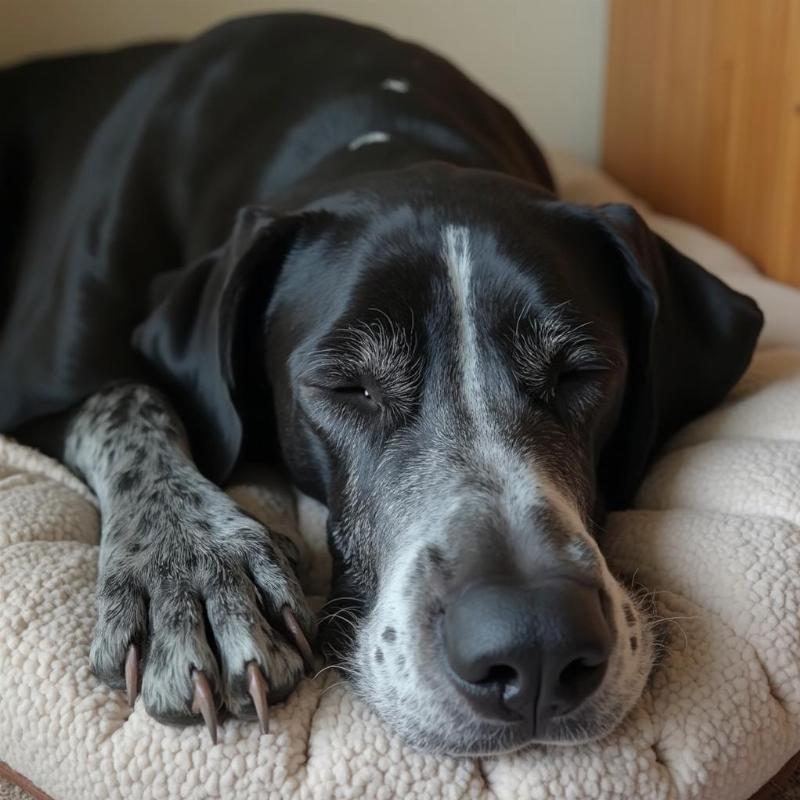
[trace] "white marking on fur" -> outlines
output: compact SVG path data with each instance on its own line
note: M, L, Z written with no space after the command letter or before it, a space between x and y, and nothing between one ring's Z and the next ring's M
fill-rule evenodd
M443 230L442 254L448 269L458 330L462 389L462 395L473 426L474 436L473 458L494 475L501 478L507 489L501 496L502 511L511 525L524 524L528 510L542 501L542 477L529 459L516 449L510 446L504 435L497 429L491 403L485 392L485 383L474 316L473 281L473 256L468 229L462 226L448 225Z
M385 90L403 94L408 93L410 86L409 81L405 79L391 78L386 78L381 84L381 88Z
M443 256L449 272L451 286L455 302L455 311L458 322L460 338L459 348L462 372L464 396L467 405L477 420L485 416L485 411L479 378L478 347L472 310L472 257L468 230L461 226L447 225L443 233Z
M390 135L382 131L373 131L355 138L348 144L348 148L350 151L354 151L364 146L372 144L384 143L390 140Z

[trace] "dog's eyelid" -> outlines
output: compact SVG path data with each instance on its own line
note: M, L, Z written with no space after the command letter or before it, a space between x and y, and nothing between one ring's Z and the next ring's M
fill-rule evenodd
M379 389L374 388L370 385L363 385L367 382L358 382L356 383L345 383L330 387L330 391L343 397L360 398L364 400L368 400L380 407L382 400L382 394Z
M305 388L318 396L322 395L335 402L345 402L380 409L384 408L384 393L376 381L369 377L353 376L331 373L322 373L307 376L303 379L302 383Z
M515 354L515 364L523 379L535 383L548 382L569 374L587 379L593 375L599 376L612 370L614 366L614 360L606 355L599 349L592 347L580 347L580 348L548 353L534 350L518 350Z
M560 376L571 375L589 377L592 375L599 375L609 372L613 365L606 361L599 361L595 359L582 358L572 359L568 358L560 362L560 364L554 367L554 371Z
M593 340L589 341L584 340L571 345L567 345L552 357L551 362L556 363L562 372L570 371L591 373L592 372L599 373L611 371L618 361L612 350Z
M376 395L382 394L380 383L375 377L361 373L355 370L344 370L338 368L318 369L307 371L301 378L302 383L310 387L328 391L351 392L366 390L371 394Z
M550 354L540 353L538 358L516 358L514 372L523 389L533 401L555 414L561 419L565 413L571 419L570 408L574 409L576 402L580 408L588 409L593 406L613 371L614 360L604 355L600 350L593 347L584 346Z

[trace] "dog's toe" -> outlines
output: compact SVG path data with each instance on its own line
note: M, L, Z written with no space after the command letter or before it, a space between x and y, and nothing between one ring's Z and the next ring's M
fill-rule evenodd
M147 606L144 593L127 575L115 575L99 580L96 597L98 615L90 651L90 664L95 675L108 686L117 689L127 688L129 701L135 700L138 686L138 651L135 671L130 656L132 646L136 646L137 652L146 630Z
M157 588L151 603L150 614L150 633L143 667L142 696L148 713L155 718L168 724L184 725L204 721L211 728L208 707L218 708L221 704L219 697L220 674L215 656L206 636L205 614L200 596L188 586L165 583ZM202 673L202 684L198 690L198 673ZM197 692L202 693L203 701L198 703Z
M264 687L271 704L286 697L303 677L304 666L302 657L288 639L280 617L276 620L263 611L254 587L247 578L241 577L235 581L228 580L210 591L206 599L208 618L217 648L222 676L222 693L228 710L235 716L248 719L265 719ZM257 668L263 680L263 687L258 678L254 678L253 667Z

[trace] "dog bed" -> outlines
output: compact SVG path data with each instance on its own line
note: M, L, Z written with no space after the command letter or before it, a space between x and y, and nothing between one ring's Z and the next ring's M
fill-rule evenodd
M273 708L270 735L260 736L255 724L226 720L215 747L202 728L174 729L150 720L140 702L131 713L122 693L108 690L93 678L88 668L99 520L91 492L60 465L7 439L0 438L0 756L8 775L58 799L109 798L387 798L697 798L731 800L750 798L800 750L800 294L762 279L742 256L696 228L655 215L640 204L654 228L737 288L755 295L767 314L767 328L751 368L723 406L681 431L668 445L641 488L634 509L610 516L602 544L613 567L632 574L663 619L663 652L644 697L620 728L604 741L578 747L536 747L505 756L471 759L433 758L406 747L352 693L332 669L303 684L285 705ZM562 158L555 163L565 196L591 202L632 199L601 175ZM232 490L247 507L284 528L295 525L294 502L279 488L265 489L250 479ZM311 545L313 571L307 576L316 592L324 585L325 561L319 538L324 510L303 500L295 508Z

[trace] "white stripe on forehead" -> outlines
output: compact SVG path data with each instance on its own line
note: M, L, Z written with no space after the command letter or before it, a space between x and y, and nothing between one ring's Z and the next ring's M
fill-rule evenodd
M453 300L453 312L459 339L458 349L461 377L461 391L468 415L474 445L464 458L488 470L502 481L504 488L501 500L503 511L510 524L523 528L527 523L527 514L532 506L540 504L545 497L545 480L527 456L505 438L497 424L495 407L486 393L487 382L482 366L475 316L476 298L474 290L473 257L469 230L464 226L446 225L442 232L442 256L447 268Z
M474 317L474 304L472 290L472 255L468 228L461 226L449 225L444 228L442 238L443 242L442 251L447 268L454 300L454 315L457 321L459 333L459 351L463 380L464 399L469 409L475 417L485 416L485 406L481 392L481 383L479 379L479 352Z

